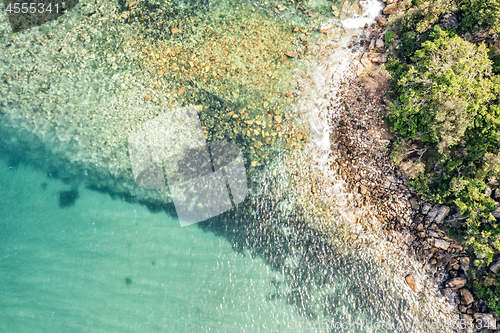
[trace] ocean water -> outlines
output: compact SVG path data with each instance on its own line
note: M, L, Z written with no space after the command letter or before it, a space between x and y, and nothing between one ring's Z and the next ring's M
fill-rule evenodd
M443 323L457 313L438 292L436 287L397 241L387 242L378 222L369 219L369 208L352 209L353 196L343 190L343 183L328 166L332 156L328 117L335 113L336 88L349 77L351 61L359 54L348 49L349 33L359 35L364 24L373 22L382 7L380 1L305 1L300 9L294 1L278 1L276 6L266 1L143 1L132 11L121 2L81 0L64 18L24 32L12 33L5 15L0 17L0 112L0 332L376 332L426 332L451 332ZM141 189L133 181L126 138L133 128L177 106L197 105L206 141L232 141L241 147L248 173L249 195L238 207L207 221L181 228L167 192ZM418 279L426 293L414 294L403 280L409 272ZM411 326L415 323L439 323L438 329Z
M268 295L273 294L283 280L283 275L273 270L258 257L253 258L249 253L234 251L229 241L203 230L196 225L180 228L178 220L164 213L153 213L140 204L132 204L80 187L75 203L61 208L60 192L73 189L26 165L9 166L4 158L0 163L0 187L2 191L0 245L0 313L0 332L7 332L281 332L296 314L292 306L282 300L268 301Z

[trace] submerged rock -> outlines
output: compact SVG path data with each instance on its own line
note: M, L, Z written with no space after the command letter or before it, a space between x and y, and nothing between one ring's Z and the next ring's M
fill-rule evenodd
M419 293L420 291L418 287L414 277L412 277L414 276L410 274L405 277L406 282L411 289L416 293Z
M59 194L59 206L60 208L64 208L69 207L74 205L79 196L79 194L78 189L71 189L73 190L65 191L60 191Z

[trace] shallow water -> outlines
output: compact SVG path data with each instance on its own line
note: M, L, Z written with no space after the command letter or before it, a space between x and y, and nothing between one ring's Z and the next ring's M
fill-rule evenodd
M276 7L265 1L227 1L178 1L170 9L161 1L147 2L140 12L122 11L114 3L83 1L62 20L50 22L45 27L11 35L5 16L1 18L2 39L0 119L0 186L2 193L0 208L0 331L11 332L344 332L371 332L375 322L383 322L382 332L431 332L435 329L403 327L418 322L439 323L439 332L449 332L442 321L454 317L453 308L438 294L436 286L418 270L421 265L406 255L404 245L387 243L377 221L369 221L367 210L351 209L352 196L343 190L342 182L330 168L329 118L334 115L335 88L350 75L349 63L356 54L347 49L342 26L355 29L371 22L381 7L377 1L361 1L361 7L354 2L335 3L339 15L331 15L332 2L319 0L306 2L302 11L287 1L279 1ZM197 104L206 141L232 141L242 148L248 173L249 197L235 209L207 221L180 229L168 191L146 190L135 186L128 155L127 136L134 127L174 107ZM410 272L420 279L427 293L416 295L406 286L404 276ZM315 31L314 26L332 30L324 35ZM283 55L294 49L296 57ZM363 319L364 325L348 325ZM360 228L364 221L373 228Z

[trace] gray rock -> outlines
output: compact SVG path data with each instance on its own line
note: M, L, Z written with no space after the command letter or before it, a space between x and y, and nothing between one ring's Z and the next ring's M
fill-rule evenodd
M482 328L488 328L494 331L497 327L496 321L493 315L489 313L474 313L474 317L477 322L476 321L476 326L479 327L478 324L481 323Z
M493 177L489 179L488 183L489 185L494 187L498 187L499 184L497 179L494 177Z
M440 238L439 234L433 231L429 231L431 230L427 231L427 233L430 237L439 238Z
M487 186L486 185L484 192L484 193L487 197L491 197L492 191L491 187Z
M459 289L465 286L467 282L467 281L465 278L461 277L456 277L446 283L446 288L455 289Z
M425 219L426 222L428 223L432 223L437 215L439 211L440 207L439 203L438 205L437 203L428 213Z
M459 23L455 14L453 13L447 13L439 22L439 26L444 29L455 29L455 30L459 27Z
M437 224L441 224L443 221L448 215L450 211L450 209L448 206L444 206L444 205L440 207L434 220Z
M470 259L467 257L463 257L459 259L460 263L460 267L467 275L467 272L470 266Z
M495 209L497 210L492 211L492 215L496 218L500 218L500 208Z
M468 305L474 302L474 298L472 294L469 290L468 288L462 288L461 290L460 288L460 293L463 299L463 304Z
M373 39L370 41L369 50L374 50L375 48L375 40Z
M387 179L392 183L396 183L398 182L396 178L393 176L388 176Z
M376 40L375 46L380 49L385 47L385 44L383 40L379 38L379 39Z
M493 195L493 199L497 201L500 201L500 189L497 188L494 193Z
M388 59L388 58L387 54L383 53L378 56L375 57L371 60L375 63L386 63Z
M500 268L500 260L490 266L490 270L494 273L496 274L497 272Z
M441 249L446 250L449 248L450 244L450 243L441 239L435 239L434 244L434 246Z
M426 203L423 204L421 209L421 213L425 215L427 214L432 207L432 205L431 204L426 202Z

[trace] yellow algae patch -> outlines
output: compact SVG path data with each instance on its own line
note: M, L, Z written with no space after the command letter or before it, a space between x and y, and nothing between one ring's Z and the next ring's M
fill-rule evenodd
M312 46L319 34L310 35L312 29L294 28L280 22L272 21L261 12L245 12L245 14L221 19L215 24L196 17L193 21L162 16L162 20L156 20L159 29L167 30L166 36L147 37L148 29L143 30L146 36L136 37L137 42L130 44L139 54L153 74L157 74L154 79L165 94L158 98L160 103L165 98L173 99L168 92L177 97L174 104L181 105L186 103L201 104L208 107L199 115L207 138L212 141L230 138L235 139L237 134L240 139L244 140L243 146L249 148L245 157L247 162L253 161L260 166L262 156L269 153L267 145L277 144L287 147L281 139L284 133L277 133L284 130L283 119L291 120L286 104L287 96L292 103L297 83L297 76L304 72L307 65L294 59L300 56L306 58L312 55ZM228 107L223 110L215 110L212 103L215 99L224 101ZM184 33L190 37L190 42L186 43L171 35ZM275 110L285 109L282 111L269 111L270 106ZM289 92L292 79L295 83ZM293 126L287 121L286 128ZM240 111L236 114L231 109Z

